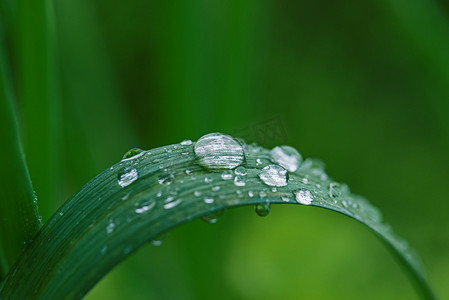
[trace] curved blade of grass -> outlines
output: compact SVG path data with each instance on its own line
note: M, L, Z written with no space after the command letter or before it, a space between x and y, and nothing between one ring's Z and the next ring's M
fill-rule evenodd
M200 166L193 150L194 145L184 145L176 144L144 152L140 156L122 161L108 169L89 182L60 208L58 212L47 222L2 284L0 296L9 299L43 298L48 299L77 299L82 297L112 268L141 245L173 227L198 217L220 210L236 206L273 203L296 204L294 193L301 189L307 189L313 197L312 205L336 211L362 222L377 234L393 251L408 270L422 296L427 299L433 299L433 295L426 282L419 261L407 243L394 235L389 226L382 224L380 212L361 197L351 194L346 185L338 185L329 178L315 160L307 159L295 173L289 173L288 185L274 189L264 184L259 178L260 168L272 159L268 150L252 145L244 145L247 183L243 186L236 186L233 180L223 180L221 172L211 172ZM129 175L127 185L118 180L125 171ZM206 197L212 197L215 201L204 201Z
M40 226L37 209L34 200L33 190L27 167L24 158L22 147L20 142L15 110L13 103L13 97L10 79L7 69L7 62L3 47L3 37L0 35L0 139L2 143L0 150L0 164L2 171L6 174L0 181L0 278L3 278L22 252L25 246L37 232Z

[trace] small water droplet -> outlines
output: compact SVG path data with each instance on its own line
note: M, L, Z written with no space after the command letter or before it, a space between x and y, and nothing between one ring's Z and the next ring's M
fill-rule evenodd
M328 179L328 175L326 173L322 173L320 176L320 180L325 181Z
M213 188L212 186L212 191L219 191L220 190L220 186L214 186Z
M101 254L105 254L107 251L108 247L106 245L101 249L100 253L101 251Z
M148 211L152 209L156 204L156 202L154 201L152 202L151 203L147 205L143 205L142 207L136 209L135 212L138 214L140 214Z
M205 203L208 204L212 204L214 202L214 198L210 197L205 197L204 200Z
M281 199L285 202L289 202L290 200L290 198L286 196L281 196Z
M118 184L123 188L129 185L138 179L138 173L136 169L135 168L125 167L122 171L118 173Z
M179 205L182 201L182 199L181 198L174 200L173 199L175 198L171 197L168 197L166 201L166 202L163 207L165 208L163 209L170 209L175 207ZM167 201L168 199L172 199L169 201Z
M185 172L188 176L189 175L193 172L189 169L186 169Z
M221 178L224 180L231 180L233 178L233 174L232 170L224 170L222 174L221 173Z
M234 171L235 174L238 175L245 176L247 173L246 168L242 166L238 166L240 167L237 167Z
M161 197L162 196L162 192L159 191L156 195L157 197Z
M200 191L194 191L194 196L198 197L199 196L202 194Z
M174 178L175 178L173 174L169 174L168 176L163 177L159 179L158 180L159 184L165 184L169 185L173 182Z
M302 158L298 151L292 147L288 146L280 146L273 148L270 152L270 153L276 163L280 165L286 169L291 172L295 172L298 168L300 163L302 162Z
M296 201L301 204L308 205L310 205L313 199L313 197L310 191L306 189L300 189L296 194Z
M113 232L115 227L115 225L111 220L110 222L106 227L106 232L109 234Z
M259 216L263 217L268 215L270 211L270 203L266 202L268 203L260 204L255 205L255 211Z
M180 144L180 145L185 146L192 145L193 142L191 140L187 139L188 140L183 140Z
M161 233L163 234L160 234L154 238L149 241L149 243L153 246L160 246L164 243L163 242L167 235L166 233Z
M308 178L304 177L302 180L302 183L306 184L310 183L309 182Z
M338 198L342 195L342 191L338 183L330 183L329 188L329 196L332 198Z
M248 191L249 198L250 196L251 198L254 197L254 193L252 191Z
M59 215L62 216L63 216L64 213L63 212L59 212Z
M201 216L202 220L203 220L208 223L212 224L217 222L219 217L223 215L224 210L218 210L211 213Z
M207 169L213 170L228 169L232 169L242 164L244 160L244 155L243 148L237 140L230 136L220 133L212 133L202 136L196 143L194 147L194 151L199 160L200 165Z
M245 186L246 184L246 177L238 175L234 179L234 184L237 186Z
M259 166L263 164L262 160L259 158L257 158L256 161L256 166Z
M205 177L204 181L206 182L204 183L209 183L213 182L213 179L209 177Z
M264 167L260 173L259 176L262 181L266 184L272 186L276 186L280 187L288 185L287 184L287 170L282 167L278 165L269 165L265 167Z
M143 155L145 152L144 150L137 148L133 148L129 150L124 154L122 161L134 159Z
M260 192L259 193L259 197L261 198L265 198L267 194L265 193L267 192L262 191Z

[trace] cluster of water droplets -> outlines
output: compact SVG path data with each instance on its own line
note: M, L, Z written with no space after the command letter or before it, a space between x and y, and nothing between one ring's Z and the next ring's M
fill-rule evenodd
M338 184L330 181L324 170L324 164L318 160L312 159L303 160L301 154L295 149L289 146L276 146L270 152L255 144L248 145L231 136L220 133L213 133L202 136L195 144L190 140L185 140L171 147L164 148L168 152L178 151L182 155L191 153L192 147L198 164L210 172L220 172L221 180L233 182L236 189L236 197L243 197L242 189L247 185L248 179L257 178L267 187L261 190L244 192L251 198L256 197L263 200L272 193L280 192L280 196L283 202L291 203L295 201L300 204L307 205L312 204L316 196L320 194L327 185L328 198L343 209L349 211L357 208L350 198L346 199L344 189ZM135 182L139 177L138 164L141 158L147 152L137 148L133 148L124 154L122 161L127 163L118 173L118 185L124 188ZM171 209L181 204L183 200L177 196L177 189L168 189L175 179L175 174L166 167L161 172L157 180L161 187L158 197L163 209ZM206 205L214 204L221 188L219 183L214 182L215 176L210 176L206 174L203 178L205 184L211 184L210 190L193 190L194 197L200 197ZM301 170L307 170L311 177L303 177L299 182L303 187L296 190L289 188L290 175ZM156 207L156 201L140 203L135 210L136 215L146 213ZM255 210L259 216L266 216L270 210L268 199L266 203L256 205ZM249 162L254 163L256 170L249 176L246 166ZM193 180L199 179L189 167L184 173ZM218 218L209 216L202 219L214 220ZM151 162L160 163L161 159L156 158ZM376 220L377 216L373 211L371 218ZM129 194L125 194L121 199L126 200ZM179 183L184 183L186 175Z
M231 136L220 133L211 133L202 137L195 143L190 140L185 140L178 144L164 148L167 153L177 152L184 156L193 152L199 165L210 172L219 174L218 178L212 174L197 173L195 167L190 167L184 170L179 182L183 183L188 180L192 182L200 180L206 184L199 189L195 189L192 194L206 205L210 206L213 211L203 216L203 220L209 223L215 223L224 211L219 205L221 199L227 197L228 203L239 203L238 197L256 198L255 212L260 216L267 216L270 211L270 201L273 194L278 194L281 200L286 203L298 203L304 205L315 204L335 209L353 216L384 234L395 247L405 252L410 251L406 242L396 237L392 232L389 226L382 223L382 216L379 211L363 198L359 198L351 194L347 186L333 181L326 173L324 163L316 159L303 159L300 153L295 149L289 146L278 146L269 151L255 144L247 144ZM169 210L180 205L184 201L178 195L178 189L171 184L176 179L174 174L170 169L161 169L157 182L162 186L157 193L156 198L136 204L135 213L141 215L153 210L159 203L163 209ZM137 181L139 177L138 164L146 156L152 153L134 148L125 153L118 173L117 184L124 189ZM221 192L221 185L231 181L235 187L235 201L228 199L233 196ZM106 233L113 233L116 225L112 221L105 227ZM250 183L263 183L263 188L249 189ZM150 243L159 246L162 242L162 238L156 237ZM159 156L150 161L154 164L162 162L163 158ZM121 200L127 200L130 194L125 192ZM414 261L412 252L409 260ZM252 165L256 168L246 168Z

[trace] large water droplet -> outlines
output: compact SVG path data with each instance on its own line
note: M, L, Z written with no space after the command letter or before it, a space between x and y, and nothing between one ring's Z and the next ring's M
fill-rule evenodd
M138 179L138 173L136 169L135 168L125 167L122 171L118 173L118 183L122 188L127 186L129 185Z
M270 151L271 156L273 157L274 161L286 169L291 172L295 172L298 168L300 163L302 162L302 158L298 151L292 147L288 146L277 146Z
M266 202L268 203L260 204L255 205L255 211L259 216L263 217L268 215L270 211L270 203Z
M296 196L296 201L301 204L308 205L310 205L313 199L313 197L310 191L306 189L301 189L295 194Z
M279 186L277 187L286 186L287 184L287 170L282 167L278 165L269 165L265 167L264 167L260 173L259 176L262 181L266 184L272 186Z
M243 147L231 136L220 133L211 133L200 138L196 143L194 147L194 151L199 160L200 165L207 169L213 170L228 169L232 169L242 164L244 160L244 156Z
M129 150L124 154L124 155L122 160L129 160L142 156L145 152L144 150L137 148L133 148Z

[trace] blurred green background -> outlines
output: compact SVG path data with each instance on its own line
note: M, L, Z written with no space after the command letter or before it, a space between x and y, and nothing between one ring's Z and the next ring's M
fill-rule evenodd
M265 139L262 146L271 147L279 143L294 146L306 157L317 157L326 162L328 173L338 181L346 182L354 192L365 196L382 211L387 222L420 253L431 284L438 296L449 300L449 4L427 0L335 1L240 0L134 1L60 0L54 2L55 51L49 61L54 61L55 77L50 80L54 101L48 105L24 100L20 92L20 66L24 59L11 49L13 72L17 78L18 100L25 151L43 219L48 219L58 206L90 179L119 160L125 151L133 147L148 149L189 139L195 140L204 134L217 131L234 134L245 133L250 141L256 141L254 125L275 118L285 132L284 136ZM86 296L90 299L417 299L412 286L393 257L377 239L361 225L343 216L317 208L281 205L273 207L269 217L259 218L250 207L229 210L213 225L197 220L172 230L160 247L144 246L116 268ZM5 0L2 7L15 7Z

